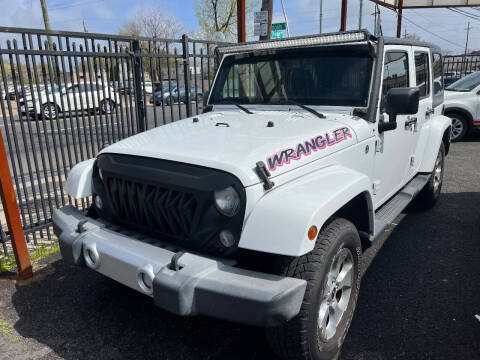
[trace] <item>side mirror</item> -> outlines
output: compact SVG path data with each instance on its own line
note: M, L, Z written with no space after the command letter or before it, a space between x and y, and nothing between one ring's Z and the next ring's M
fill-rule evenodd
M208 100L210 92L210 90L207 90L203 91L203 107L206 107L207 105Z
M386 112L389 116L389 122L383 122L379 123L379 132L382 132L396 129L397 125L396 118L397 115L410 115L418 113L419 101L419 89L415 87L412 88L393 88L388 91L386 101Z

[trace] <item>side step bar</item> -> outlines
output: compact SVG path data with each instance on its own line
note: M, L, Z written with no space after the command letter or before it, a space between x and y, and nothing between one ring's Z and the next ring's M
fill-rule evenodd
M375 231L374 235L369 238L372 242L379 237L384 231L394 220L408 205L424 187L430 179L430 175L419 174L412 179L411 181L386 203L376 211L375 215L374 224Z

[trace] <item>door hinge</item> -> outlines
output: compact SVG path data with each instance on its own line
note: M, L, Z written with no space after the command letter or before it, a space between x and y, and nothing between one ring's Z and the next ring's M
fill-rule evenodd
M260 161L256 163L256 170L257 174L264 184L263 185L264 189L267 190L271 189L274 185L274 181L273 183L269 178L271 175L269 171L268 171L264 162Z

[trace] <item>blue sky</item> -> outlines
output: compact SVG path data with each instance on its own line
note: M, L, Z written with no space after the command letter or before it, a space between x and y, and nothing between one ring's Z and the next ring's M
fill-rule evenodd
M198 25L194 9L194 0L47 0L52 28L60 30L83 30L82 20L85 19L89 32L113 33L138 10L158 5L168 14L184 25L186 32L195 31ZM415 33L425 40L433 42L454 53L464 53L467 22L471 20L470 49L480 49L480 20L470 19L446 9L431 9L425 10L413 9L404 11L405 18L404 24L408 33ZM43 23L39 0L0 0L0 26L10 26L43 28ZM319 26L319 0L284 0L292 35L301 35L317 33ZM324 11L323 30L327 32L339 30L341 0L324 0ZM381 9L384 34L394 36L396 31L396 15L388 9ZM350 30L358 27L359 0L349 0L348 19L347 23ZM373 31L373 14L374 4L368 0L364 0L363 26ZM275 0L274 21L283 21L280 0ZM469 12L480 16L480 10L464 8Z

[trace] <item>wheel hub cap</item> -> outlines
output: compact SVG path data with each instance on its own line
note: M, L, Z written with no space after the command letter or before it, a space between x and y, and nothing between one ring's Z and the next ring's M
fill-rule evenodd
M323 290L318 316L318 326L320 331L320 335L323 341L328 341L335 335L337 328L348 306L350 300L354 277L354 267L353 256L349 249L343 248L335 256L327 276L327 280Z

